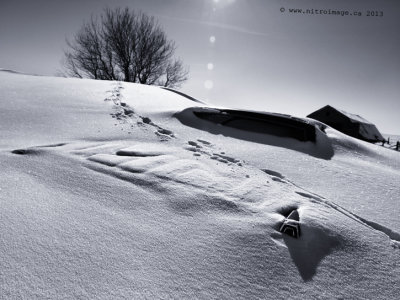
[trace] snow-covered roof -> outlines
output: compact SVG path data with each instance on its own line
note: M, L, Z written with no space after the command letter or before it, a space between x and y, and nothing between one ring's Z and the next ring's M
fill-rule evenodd
M374 124L369 121L358 115L347 112L343 110L342 110L332 107L333 108L341 113L352 120L362 123L364 123L374 125Z
M375 125L362 117L358 115L346 112L346 111L338 109L329 105L327 105L322 108L308 115L308 117L313 118L320 121L325 123L342 132L349 135L363 140L373 142L381 141L385 140ZM353 128L350 128L348 122L350 122L359 125ZM329 114L330 110L336 112L336 116L331 115ZM338 118L338 114L346 118L348 121Z

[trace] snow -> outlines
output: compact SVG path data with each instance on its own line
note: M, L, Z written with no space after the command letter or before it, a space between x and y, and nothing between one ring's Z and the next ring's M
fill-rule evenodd
M362 117L358 115L354 114L341 110L334 108L337 110L342 113L342 114L346 116L351 120L353 120L357 122L364 123L370 125L375 125Z
M153 299L176 298L220 299L279 298L310 299L314 298L395 299L400 292L399 235L400 153L348 137L330 128L321 131L318 125L316 142L308 142L230 128L193 117L192 112L205 106L176 93L156 87L114 82L34 76L0 71L0 259L0 299L76 298L81 299ZM296 239L279 232L280 225L293 210L298 210L301 235Z
M222 124L216 124L213 122L196 117L196 113L209 112L210 108L194 107L190 107L174 115L182 124L206 131L215 134L221 134L228 137L233 137L236 139L283 147L306 153L310 155L326 159L330 159L333 155L333 149L330 141L325 134L321 132L319 126L315 126L315 135L316 142L307 141L303 142L291 138L287 138L284 134L286 130L282 130L283 136L280 136L265 134L257 130L247 129L250 128L254 128L254 124L246 126L242 123L246 123L247 119L236 120L236 123L240 125L235 128L231 126L222 126ZM211 111L219 112L220 111L212 107ZM266 123L268 127L270 123Z
M335 108L329 105L327 105L312 113L307 116L310 119L315 119L320 121L339 130L344 133L365 141L372 142L383 142L384 138L383 137L374 124L371 123L359 116L354 114L349 113Z

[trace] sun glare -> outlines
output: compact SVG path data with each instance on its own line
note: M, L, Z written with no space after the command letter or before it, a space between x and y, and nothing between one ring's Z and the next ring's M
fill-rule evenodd
M235 0L213 0L212 2L215 4L219 5L223 5L224 6L229 5L235 2Z
M212 89L214 85L213 81L211 80L206 80L204 83L204 85L206 89Z

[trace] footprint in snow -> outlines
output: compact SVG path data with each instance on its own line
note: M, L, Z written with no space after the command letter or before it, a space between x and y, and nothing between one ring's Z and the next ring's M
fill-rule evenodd
M206 146L211 146L213 145L209 142L201 139L198 139L196 140Z
M286 179L285 181L285 176L284 176L280 173L272 170L266 169L262 169L260 170L269 175L270 175L272 180L276 182L287 183Z
M157 126L158 128L156 132L155 130L155 134L160 137L161 141L165 141L175 137L174 133L171 131L167 129L162 128Z
M235 164L239 166L242 166L242 161L224 154L226 153L224 152L216 153L213 148L213 145L209 142L204 140L198 139L197 138L197 142L193 141L188 141L188 146L185 147L186 150L194 152L193 156L201 156L201 154L203 154L207 156L211 159L224 163L229 164Z
M140 126L147 125L154 127L156 130L154 133L159 137L161 141L166 141L172 138L176 138L175 137L174 133L170 130L164 128L156 124L148 117L143 116L139 116L140 119L142 120L138 122L139 127Z
M222 154L217 153L213 153L213 155L209 158L222 162L226 163L230 163L237 164L241 162L241 161L232 157ZM224 153L223 151L222 153Z
M193 141L188 141L188 144L194 147L199 149L203 147L197 143Z

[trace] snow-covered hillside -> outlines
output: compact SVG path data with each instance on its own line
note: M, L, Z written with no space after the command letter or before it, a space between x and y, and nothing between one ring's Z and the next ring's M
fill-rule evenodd
M193 112L213 109L176 93L159 88L126 83L33 76L0 71L0 299L340 299L396 299L400 293L400 204L400 153L350 138L332 129L315 124L315 142L251 131L252 126L241 118L234 127L199 118ZM294 209L299 212L300 238L294 238L279 231L284 220Z

